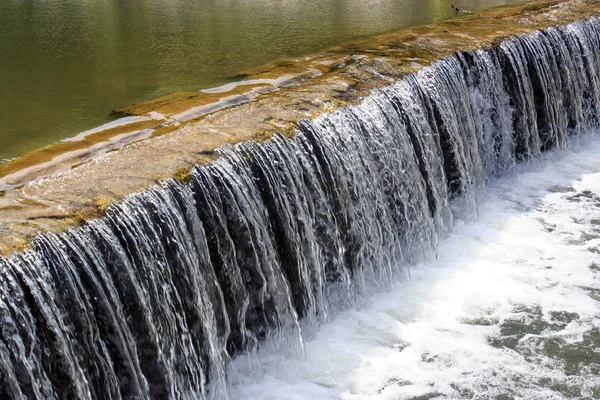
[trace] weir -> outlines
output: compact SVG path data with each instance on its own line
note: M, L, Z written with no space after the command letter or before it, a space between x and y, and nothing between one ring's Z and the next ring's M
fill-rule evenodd
M302 332L328 320L337 310L351 307L356 297L374 285L382 286L407 273L410 265L432 254L439 240L451 232L454 216L477 213L477 193L487 181L512 171L518 162L534 162L544 150L565 148L572 137L598 130L600 110L600 17L592 18L512 38L490 48L457 53L385 87L374 90L358 104L302 122L291 139L281 134L263 142L247 142L219 150L219 159L193 169L185 181L171 179L112 205L103 217L61 233L48 233L35 238L32 249L0 259L0 398L69 398L92 399L129 398L226 398L228 391L227 364L232 357L257 350L263 340L292 337L301 346Z

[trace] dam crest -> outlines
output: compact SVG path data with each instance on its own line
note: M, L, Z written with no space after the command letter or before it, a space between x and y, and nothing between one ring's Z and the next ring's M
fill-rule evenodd
M456 53L373 91L358 103L300 122L291 138L280 133L262 142L251 141L220 148L217 160L194 167L184 180L171 179L110 205L105 216L63 232L43 234L34 239L32 248L0 259L0 319L0 394L2 398L63 398L96 399L131 398L228 398L227 366L232 357L258 350L262 341L293 337L300 350L304 333L326 322L341 309L352 307L358 295L407 275L410 266L434 254L437 244L452 231L454 217L477 215L477 196L487 182L513 172L519 163L535 163L546 150L565 149L572 138L598 131L600 111L600 18L591 18L514 37L487 48Z

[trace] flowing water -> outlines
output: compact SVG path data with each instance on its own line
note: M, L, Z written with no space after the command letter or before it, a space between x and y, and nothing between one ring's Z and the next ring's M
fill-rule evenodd
M451 17L454 13L447 0L237 0L233 1L177 0L123 1L40 0L36 1L4 0L0 9L0 161L15 157L105 123L111 110L150 100L177 91L197 90L224 84L244 70L285 57L298 57L350 39ZM516 0L452 0L463 10L474 11L520 1Z
M67 232L36 238L34 249L0 260L0 395L4 398L245 398L249 392L268 395L273 387L282 387L272 398L309 394L317 382L334 397L399 396L430 399L438 394L466 398L489 392L506 399L536 389L555 395L577 389L587 397L596 395L597 353L597 315L594 310L598 288L589 259L597 254L594 211L598 203L593 140L579 165L556 161L557 194L553 197L536 180L546 181L551 173L542 171L518 184L507 181L494 185L499 177L540 163L544 152L564 152L568 144L599 130L600 81L600 18L592 19L515 38L489 50L456 54L371 95L360 104L302 123L293 139L278 136L262 143L246 142L224 150L219 161L194 169L188 182L170 180L112 206L105 217ZM239 364L250 362L259 348L258 358L277 354L264 365L266 383L255 383ZM363 300L369 292L392 292L364 307ZM395 284L410 275L409 266L421 264L408 284ZM322 336L335 330L340 340L328 341ZM362 311L337 315L358 305ZM479 198L489 185L488 202ZM344 345L350 355L334 350ZM396 312L383 304L398 304ZM577 203L573 215L567 205Z
M411 280L395 284L386 293L362 299L359 308L342 313L306 342L303 356L263 349L258 356L240 357L231 369L235 384L232 397L242 399L471 399L527 399L600 398L600 195L600 140L596 138L566 154L553 154L545 159L545 167L521 172L518 178L503 179L493 184L479 200L479 217L474 221L458 221L454 233L441 244L434 259L411 268Z

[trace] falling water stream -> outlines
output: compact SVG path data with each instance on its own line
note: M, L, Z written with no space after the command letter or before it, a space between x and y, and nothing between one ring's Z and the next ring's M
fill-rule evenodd
M450 238L442 242L434 257L412 268L410 280L396 283L384 292L362 298L354 309L340 313L306 342L304 354L288 350L263 348L259 354L237 358L230 371L234 384L232 398L247 399L483 399L550 399L579 398L596 399L600 397L600 207L600 139L586 138L567 153L553 153L546 156L543 165L520 169L518 177L504 178L490 185L479 199L479 216L474 220L459 220Z
M506 378L506 386L530 391L528 375L544 378L562 344L596 339L597 317L593 310L598 287L588 263L594 251L563 245L575 228L595 236L591 214L598 205L594 187L598 164L582 165L558 161L520 182L497 179L540 164L552 152L560 153L599 129L600 83L600 18L513 38L492 49L456 54L373 94L359 104L300 124L292 140L280 135L262 143L247 142L222 150L218 161L194 169L188 182L170 180L112 206L105 217L60 234L49 234L36 239L33 249L0 260L0 398L246 398L252 393L278 399L292 392L307 398L336 395L349 398L431 398L441 395L464 398L488 391L498 396L518 396L493 380ZM587 364L571 363L556 373L575 379L573 384L587 396L598 386L593 379L577 383L598 369L594 355L579 349ZM544 181L553 167L558 180L584 179L565 186L565 193L550 197L535 179ZM264 380L258 382L239 364L256 362ZM537 386L558 395L567 389L553 388L555 375ZM584 160L599 145L592 140L581 156ZM274 352L280 357L267 362L253 361ZM568 218L584 218L581 227L569 226ZM571 216L569 195L580 201ZM555 350L543 354L529 350L548 346ZM388 293L365 301L370 292Z

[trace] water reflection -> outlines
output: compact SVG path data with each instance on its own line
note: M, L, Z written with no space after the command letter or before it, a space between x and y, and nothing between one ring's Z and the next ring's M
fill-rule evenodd
M0 13L0 159L9 158L105 122L110 110L179 90L195 90L221 84L240 71L281 57L302 55L359 36L397 29L408 25L431 22L453 15L447 0L243 0L106 0L101 2L90 0L4 0ZM453 0L460 9L475 10L495 5L519 2L514 0Z

